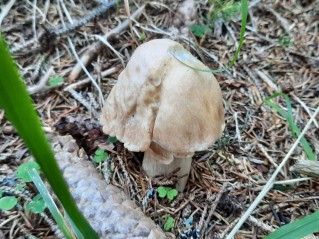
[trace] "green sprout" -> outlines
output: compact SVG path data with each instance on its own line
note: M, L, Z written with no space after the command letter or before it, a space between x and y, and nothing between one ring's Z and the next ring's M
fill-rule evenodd
M39 194L33 198L31 202L29 202L26 206L26 211L28 212L32 211L34 213L40 213L44 211L46 207L46 205L41 195Z
M109 136L107 140L109 143L113 143L112 144L117 142L118 141L116 137L114 136Z
M99 163L104 161L108 159L109 157L109 155L102 149L100 148L96 150L93 159L94 162Z
M139 36L139 41L144 42L146 40L146 36L144 32Z
M287 34L283 35L285 36L280 37L279 41L280 45L285 46L287 47L292 45L292 42L290 36Z
M60 85L64 83L64 78L62 77L53 77L49 79L49 85L52 86L56 86Z
M165 222L164 226L164 230L167 231L171 230L174 226L174 224L175 222L173 217L169 216L168 216Z
M159 197L162 198L163 198L167 197L170 201L174 199L178 194L177 190L175 189L170 188L172 187L167 187L161 186L157 188L157 192L159 193Z
M231 0L210 0L210 3L215 7L211 8L214 9L210 12L208 17L211 22L215 21L218 19L222 19L225 21L229 21L233 18L240 15L241 10L241 6L240 2Z
M32 181L31 177L30 177L28 172L32 169L34 168L35 169L39 172L40 171L40 167L38 163L34 161L29 161L31 162L24 163L20 165L17 169L17 178L22 179L22 181L27 182L32 182Z
M17 198L13 196L4 196L6 197L1 197L0 200L0 209L3 210L10 210L16 206L17 202Z
M25 189L26 185L26 184L27 183L24 182L16 184L15 189L16 190L21 191Z
M209 27L204 25L199 25L193 24L189 26L189 28L196 37L200 37L200 38L204 36L206 33L210 33L212 31Z

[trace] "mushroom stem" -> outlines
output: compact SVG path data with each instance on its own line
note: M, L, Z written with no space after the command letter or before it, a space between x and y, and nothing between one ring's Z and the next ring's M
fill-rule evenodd
M176 185L176 189L181 193L184 189L188 180L191 167L193 153L185 155L185 157L173 157L173 160L170 160L171 162L167 164L163 163L163 159L162 155L156 153L150 148L144 153L143 164L143 168L148 176L152 177L160 175L167 175L171 173L178 168L181 169L175 174L179 177Z

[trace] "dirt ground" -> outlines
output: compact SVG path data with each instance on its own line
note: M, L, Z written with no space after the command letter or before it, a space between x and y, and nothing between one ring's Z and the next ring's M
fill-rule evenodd
M172 201L156 198L147 204L143 203L151 185L155 188L161 185L173 186L174 180L163 177L151 181L141 170L142 153L128 152L120 142L115 142L109 152L111 157L109 165L112 172L111 183L121 188L162 228L168 215L175 219L174 227L167 232L167 236L173 238L192 238L184 234L191 233L194 238L225 238L261 190L285 156L295 141L286 119L263 102L268 97L279 91L287 94L291 102L293 120L302 131L319 104L319 2L315 0L255 0L249 2L249 14L243 47L234 66L221 73L215 73L223 94L226 120L226 126L223 136L211 149L195 153L189 181L185 190ZM226 16L226 10L218 7L217 1L131 1L129 10L134 20L127 22L127 10L122 2L108 9L100 1L74 0L55 1L43 0L26 1L2 0L0 18L1 29L33 100L46 132L50 133L71 134L90 157L106 138L99 129L98 122L102 99L108 95L137 46L152 39L169 38L177 41L213 70L227 66L234 55L239 41L241 22L240 12L235 12ZM0 211L0 238L29 238L55 238L54 225L48 213L39 215L25 212L23 204L37 193L30 183L27 191L17 192L13 178L17 167L31 156L0 109L0 187L8 194L18 195L19 205L13 211ZM283 225L319 210L319 182L315 177L291 184L276 184L259 204L237 234L235 238L261 238ZM300 144L277 177L277 181L303 178L308 176L289 170L296 160L308 158ZM319 154L319 115L305 136L317 158ZM207 27L207 31L199 36L187 27L194 24ZM287 111L287 103L282 95L272 99L281 109ZM64 78L64 82L57 86L49 85L48 80L58 77ZM86 72L77 64L78 58L85 58ZM214 20L207 17L214 14ZM97 164L97 170L102 166Z

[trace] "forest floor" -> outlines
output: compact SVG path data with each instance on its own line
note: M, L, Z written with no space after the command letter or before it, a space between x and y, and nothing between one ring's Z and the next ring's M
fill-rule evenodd
M225 109L226 125L222 138L210 149L195 153L190 177L185 191L172 200L157 198L151 203L145 204L145 197L150 191L150 182L154 189L160 185L173 186L172 181L165 177L151 181L141 170L141 153L129 153L120 142L114 143L110 151L111 183L121 188L159 225L163 228L168 217L172 217L175 223L167 232L167 237L178 238L191 230L195 239L197 229L204 238L225 238L262 189L296 140L286 119L263 101L277 92L283 92L287 97L280 95L270 100L280 108L291 115L294 122L302 131L319 104L319 2L315 0L255 0L249 2L249 12L244 43L238 59L233 67L215 75L221 87ZM94 15L93 10L99 7L101 1L75 0L53 1L27 1L1 0L0 24L1 29L33 100L46 132L51 133L71 134L92 158L95 151L106 137L100 132L92 131L92 125L98 121L102 103L116 82L119 74L124 68L133 52L139 45L152 39L170 38L179 42L211 69L219 69L227 66L236 52L240 35L241 17L237 2L230 4L220 4L227 1L134 1L130 5L130 14L136 18L132 22L132 27L126 23L127 12L123 3ZM319 210L319 180L291 171L291 167L297 160L309 158L300 144L282 169L276 180L305 179L291 184L277 184L269 191L237 234L235 238L261 238L283 225ZM55 238L51 227L43 216L25 212L23 205L25 195L20 195L19 205L13 211L0 211L0 238L21 238L34 236L40 238ZM15 175L17 167L31 156L0 109L0 186L8 186L8 178ZM319 115L316 121L304 135L317 159L319 154ZM87 56L86 68L96 81L96 86L77 64L76 54L80 57ZM62 27L73 22L79 27ZM35 189L29 184L31 194L36 195ZM100 41L104 35L108 35L107 41ZM93 15L92 19L85 21L85 17Z

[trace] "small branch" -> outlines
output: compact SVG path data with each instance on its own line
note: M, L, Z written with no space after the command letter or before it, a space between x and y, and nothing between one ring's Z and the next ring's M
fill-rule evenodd
M240 130L238 124L238 118L237 120L238 116L238 112L236 112L234 113L234 117L236 128L236 134L235 138L237 135L238 141L238 142L242 142L241 135L240 134Z
M69 76L69 82L73 82L77 79L80 74L82 70L82 68L81 64L85 66L87 66L105 46L101 41L99 41L88 47L78 63L75 65L71 72ZM106 41L110 38L115 36L119 34L125 29L129 26L129 22L130 21L126 20L120 24L115 28L110 31L106 34L105 33L104 38ZM143 6L138 9L132 14L131 19L137 18L141 15L144 10L145 6Z
M280 91L280 89L267 74L262 71L257 69L256 71L255 69L255 71L260 78L270 87L274 90L276 91Z
M71 89L75 89L80 86L88 83L92 81L91 80L90 78L86 78L86 79L79 81L70 85L69 85L62 90L65 91L69 91ZM121 67L116 66L114 67L113 67L104 71L101 73L101 77L105 77L112 74L116 73L119 69Z
M50 77L53 72L53 67L51 66L47 72L45 74L39 81L37 85L31 86L27 88L27 90L31 95L34 94L45 91L49 90L53 88L56 88L56 86L52 87L53 86L47 86L46 84Z
M211 220L212 217L222 196L226 189L226 183L225 183L218 193L216 197L214 202L212 203L211 208L209 212L208 216L204 224L202 230L201 228L202 234L201 232L201 237L202 239L204 235L206 230L207 226Z
M263 222L252 216L249 216L248 219L250 222L259 228L266 232L273 232L275 229L267 224Z
M12 7L14 4L16 0L12 0L8 2L5 6L5 7L2 8L0 14L0 28L3 20L9 12Z
M84 25L88 22L97 17L101 15L110 8L115 5L116 1L112 1L110 2L102 3L101 5L96 8L91 12L85 16L79 19L78 19L71 23L63 25L64 26L58 26L52 29L47 29L48 32L43 31L38 34L37 33L37 38L34 38L27 41L23 43L22 44L12 48L10 48L10 52L13 53L17 52L33 44L38 43L39 43L39 41L43 35L49 33L53 36L59 36L71 31L72 31ZM4 11L0 16L0 21L2 15L6 15ZM1 25L1 20L0 23Z
M299 173L314 177L319 177L319 161L305 160L297 160L295 164L291 167L290 166L290 171Z
M291 30L289 24L289 22L279 14L271 7L267 5L263 4L262 6L268 11L273 14L284 29L285 30L287 34L291 35L290 30Z
M278 168L278 164L275 161L268 153L265 149L262 144L258 143L257 145L261 151L271 164L276 168ZM284 177L286 176L283 171L280 171L281 175Z
M83 96L74 90L73 89L69 89L68 92L78 101L85 107L89 110L88 111L96 117L98 116L98 114L95 109L93 109L89 103L83 98Z
M133 30L133 26L132 24L130 11L129 2L128 0L124 0L124 4L126 12L128 18L129 24L131 35L132 38L134 43L137 45L138 45L138 42L135 37Z
M68 39L69 45L71 49L71 50L77 61L80 65L92 83L98 92L99 96L99 103L102 108L103 104L103 98L104 100L103 94L100 87L99 86L96 81L89 72L83 64L80 59L76 52L76 50L69 36Z
M32 76L32 77L28 80L32 82L32 81L36 80L36 77L37 79L40 73L40 70L43 65L43 64L47 57L47 54L43 55L42 55L39 60L35 63L34 70Z
M310 117L311 117L312 114L308 106L297 96L293 93L292 94L292 95L297 102L301 105ZM319 125L316 119L314 121L315 126L318 128L319 128Z
M66 24L62 27L59 27L54 30L54 33L58 36L70 31L74 30L84 25L95 18L101 15L110 8L114 6L116 3L116 1L113 1L109 2L103 3L98 7L96 8L90 13L88 15L76 20L76 21L68 23L70 24ZM67 18L70 19L70 16Z

